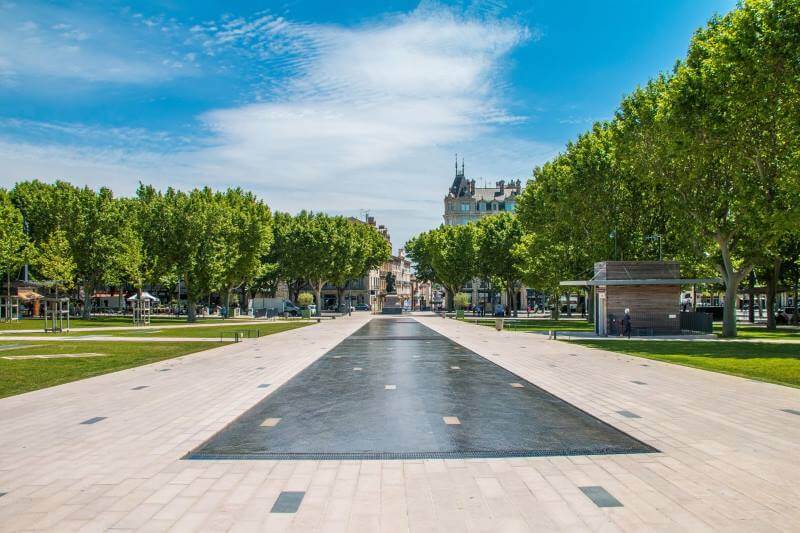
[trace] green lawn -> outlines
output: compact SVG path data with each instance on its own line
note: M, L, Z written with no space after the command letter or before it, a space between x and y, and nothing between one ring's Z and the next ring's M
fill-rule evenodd
M133 326L131 317L120 317L110 316L108 317L97 317L90 319L75 318L70 320L70 328L93 327ZM20 319L22 320L7 322L0 322L0 330L44 329L44 323L43 319ZM151 324L155 325L174 324L187 324L185 317L181 318L157 317L151 320ZM211 324L231 322L238 319L231 319L228 320L216 318L198 318L198 322Z
M743 338L774 339L796 339L800 340L800 330L795 326L778 326L778 329L773 331L767 330L764 325L745 325L739 324L737 328L737 336ZM714 331L717 335L721 335L722 325L719 323L714 323Z
M594 325L581 320L564 319L560 320L544 319L535 319L504 320L504 329L516 331L547 331L551 330L566 331L594 331ZM495 322L494 318L477 319L477 324L494 328ZM473 322L467 314L464 321Z
M151 343L84 341L49 342L0 342L0 397L4 397L155 362L220 346L220 342L187 342ZM67 358L9 360L4 357L26 355L69 354L83 354L86 353L104 354L104 356Z
M311 325L311 322L264 322L255 324L250 322L237 325L211 325L207 327L187 327L160 329L153 327L124 330L113 330L93 332L89 331L71 331L66 335L73 336L110 336L133 337L172 337L217 338L232 339L237 331L243 338L253 338L277 333Z
M569 342L586 346L672 363L795 387L800 387L800 345L794 344L760 343L727 341L653 341L621 340L602 341L598 340L581 340Z

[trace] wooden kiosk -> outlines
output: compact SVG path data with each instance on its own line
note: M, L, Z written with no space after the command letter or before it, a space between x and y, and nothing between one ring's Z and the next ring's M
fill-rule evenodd
M598 336L618 335L621 321L626 309L630 310L632 335L669 335L681 333L680 298L682 285L722 283L720 278L696 279L681 279L679 264L674 261L607 261L595 263L593 279L582 281L562 281L561 286L579 286L593 289L595 331Z

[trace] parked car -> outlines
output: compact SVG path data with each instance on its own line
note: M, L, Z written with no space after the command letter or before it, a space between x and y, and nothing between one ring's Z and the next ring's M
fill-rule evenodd
M357 311L370 311L371 307L367 304L358 304L354 306L354 310Z
M786 309L780 309L776 314L775 318L776 324L782 325L786 325L790 324L792 316L788 313Z

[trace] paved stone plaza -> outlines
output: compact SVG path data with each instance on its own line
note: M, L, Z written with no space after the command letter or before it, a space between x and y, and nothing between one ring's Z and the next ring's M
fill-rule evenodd
M0 400L0 495L0 530L48 530L357 531L694 530L793 530L800 521L800 466L796 461L800 432L800 390L570 345L527 334L503 332L435 317L418 317L419 322L519 377L512 383L533 384L657 450L653 453L502 458L362 460L191 460L182 459L367 323L371 316L357 315L217 349ZM488 364L477 357L456 371L487 372ZM442 426L463 424L472 414L442 416ZM267 428L281 429L280 415L261 420ZM402 390L399 378L395 389L383 389L387 395ZM393 412L385 412L385 424L391 424Z

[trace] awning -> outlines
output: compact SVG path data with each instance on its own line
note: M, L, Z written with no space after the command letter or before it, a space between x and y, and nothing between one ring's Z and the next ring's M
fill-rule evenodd
M39 300L43 298L43 296L32 289L20 288L17 292L18 297L23 301Z
M595 286L623 286L646 285L678 285L723 284L722 278L688 278L686 279L618 279L606 280L602 279L582 280L564 281L560 282L560 286L576 286L580 287Z
M153 302L158 302L161 300L148 292L145 291L141 293L142 300L145 300ZM127 301L136 301L140 298L138 298L138 294L134 294L134 295L128 298L127 297Z

